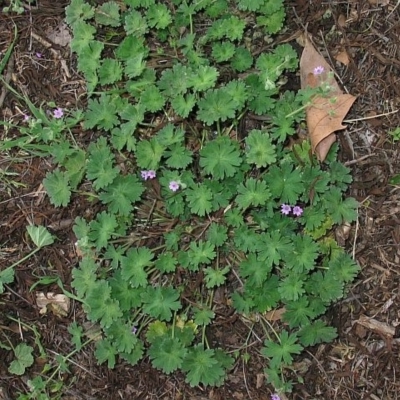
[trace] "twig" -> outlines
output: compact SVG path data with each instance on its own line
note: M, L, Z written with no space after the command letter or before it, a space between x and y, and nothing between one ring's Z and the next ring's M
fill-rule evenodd
M347 88L339 75L334 67L335 64L334 64L329 51L328 50L323 33L321 30L320 33L321 39L323 43L328 57L330 62L330 66L336 77L340 82L343 87L346 91L348 94L349 92ZM318 51L321 56L323 57L323 56L320 51Z
M360 315L359 319L356 322L361 325L377 333L389 338L393 338L395 335L395 328L385 323L384 323L372 318L370 318L364 315Z
M69 362L80 368L96 379L101 379L96 375L85 367L77 362L75 362L72 358L68 358L68 362ZM57 352L50 349L45 349L49 352L55 355L55 356L59 356L64 357L57 353Z
M52 48L53 45L48 41L40 36L34 32L31 32L31 36L37 41L45 47L49 49L58 57L60 57L59 52Z
M344 165L347 166L351 165L356 164L366 159L375 155L375 153L370 154L366 155L365 155L357 159L352 160L344 162Z
M387 19L390 17L400 4L400 0L398 0L397 3L393 9L388 15L386 18Z
M352 256L353 260L356 260L356 244L358 236L359 224L359 215L358 215L357 215L355 231L353 243ZM356 213L358 214L358 212Z
M34 32L31 32L31 36L41 44L52 52L60 62L61 66L65 73L65 75L70 79L71 75L67 66L66 62L62 57L59 51L53 48L53 45L48 41L40 36Z
M245 368L245 364L244 359L242 363L243 378L246 390L248 395L251 400L252 398L251 393L250 393L247 382Z
M390 111L386 113L376 115L365 117L355 119L345 120L342 122L347 123L351 123L359 121L367 120L376 118L386 116L392 114L397 113L400 109L398 109L396 110Z

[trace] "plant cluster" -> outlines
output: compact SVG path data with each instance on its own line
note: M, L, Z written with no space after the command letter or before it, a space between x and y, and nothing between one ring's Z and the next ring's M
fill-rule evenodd
M16 14L21 14L25 11L23 3L21 0L10 0L9 4L10 5L2 8L2 12L6 13L13 12L18 13ZM32 1L33 0L28 0L28 3L31 3Z
M357 214L357 201L343 196L351 180L350 170L336 160L337 146L333 146L323 166L312 156L309 141L294 142L297 127L304 115L300 112L311 93L284 91L285 72L298 69L297 54L287 43L257 54L258 38L275 34L283 28L285 15L283 1L271 0L172 0L168 3L152 0L109 1L95 7L83 0L73 0L66 10L66 20L73 32L71 47L77 56L78 68L87 82L88 108L82 113L54 115L47 125L65 126L56 136L43 138L52 143L52 153L58 166L45 177L44 185L54 206L67 206L73 195L86 195L100 210L91 221L78 217L73 228L83 258L72 272L72 284L89 320L100 325L103 337L95 343L98 362L114 367L118 357L134 365L143 357L148 356L155 367L168 374L181 369L190 385L220 385L235 361L234 354L212 347L207 334L216 317L213 295L223 285L229 294L228 302L238 314L250 318L255 314L260 316L266 339L260 352L266 357L266 378L277 390L290 391L285 369L304 348L336 337L335 329L326 325L322 317L329 305L343 296L347 284L355 278L359 268L329 234L336 224L355 221ZM62 135L72 118L81 119L84 130L93 131L94 138L87 148L80 148L71 135ZM262 127L248 131L243 139L239 136L240 122L249 113L269 116ZM265 313L284 306L281 331L270 329ZM91 185L90 193L80 191L82 181Z
M393 130L389 131L388 134L392 139L392 140L394 143L399 141L400 139L400 127L398 127Z
M84 343L81 342L82 329L75 321L69 326L68 331L72 335L71 342L75 345L75 349L65 356L57 354L49 360L49 356L41 342L41 336L36 327L32 326L10 316L6 317L23 327L27 331L32 331L34 337L34 341L39 351L39 355L41 359L46 361L43 367L42 374L26 381L29 390L27 394L20 393L17 400L49 400L48 391L57 397L51 396L52 399L59 399L58 393L62 392L64 385L63 379L58 375L70 372L68 364L69 360L86 345L90 343L93 339L89 339ZM26 374L26 369L30 367L34 364L33 347L25 343L21 343L14 347L6 335L4 335L9 345L0 342L0 345L3 349L12 350L14 354L14 359L10 364L8 370L11 373L19 376ZM42 229L41 234L46 235ZM43 376L46 376L44 380Z

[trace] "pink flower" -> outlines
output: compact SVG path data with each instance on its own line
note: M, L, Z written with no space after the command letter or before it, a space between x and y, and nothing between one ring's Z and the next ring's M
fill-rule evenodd
M314 68L313 73L315 75L321 75L324 71L324 67L322 66L318 66Z
M54 110L53 113L54 118L59 119L63 117L64 113L62 108L58 108Z
M291 206L290 206L286 204L282 204L281 207L281 213L284 215L288 215L291 211Z
M156 177L156 172L153 170L145 170L141 171L141 177L145 180L152 179Z
M26 122L29 121L30 117L28 114L23 114L24 118L25 123Z
M296 207L293 207L293 211L292 211L294 215L298 217L302 215L303 211L304 210L300 207L298 206L294 206Z
M175 192L180 188L180 184L179 183L175 181L171 181L169 184L169 189L173 191L174 192Z

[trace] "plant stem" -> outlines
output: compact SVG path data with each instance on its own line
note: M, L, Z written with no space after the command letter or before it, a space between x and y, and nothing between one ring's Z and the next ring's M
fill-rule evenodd
M41 249L41 247L38 247L30 253L28 254L24 257L2 271L3 272L7 270L13 269L15 267L29 258Z
M285 118L289 118L296 114L305 109L311 105L311 102L309 102L307 103L301 107L293 111L285 116Z

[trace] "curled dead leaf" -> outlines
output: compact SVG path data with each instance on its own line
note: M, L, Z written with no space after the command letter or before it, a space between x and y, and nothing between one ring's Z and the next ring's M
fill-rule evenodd
M40 310L40 314L45 314L49 311L58 316L63 316L63 317L67 316L69 311L70 305L70 299L66 296L62 294L56 294L49 292L45 294L42 292L36 294L36 303Z
M344 223L337 227L336 228L334 234L335 232L335 238L339 245L344 247L347 240L348 240L351 230L351 224L347 222L344 222Z

